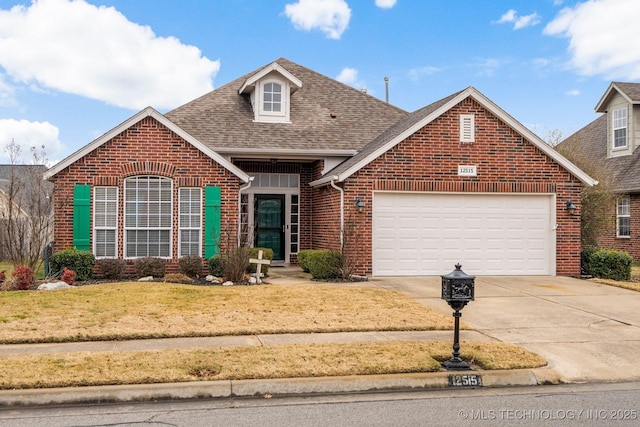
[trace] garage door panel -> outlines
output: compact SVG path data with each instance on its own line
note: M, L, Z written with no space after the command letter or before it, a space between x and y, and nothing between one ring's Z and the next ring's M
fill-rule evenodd
M437 275L449 272L455 263L460 262L465 270L471 274L499 275L516 274L553 274L555 251L555 236L550 225L555 222L553 195L495 195L400 193L375 193L374 198L373 265L373 275Z

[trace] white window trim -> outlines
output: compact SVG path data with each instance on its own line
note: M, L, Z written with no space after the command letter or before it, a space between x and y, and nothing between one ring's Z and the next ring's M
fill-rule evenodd
M622 196L617 199L616 204L616 238L630 238L630 219L631 213L630 198L629 196ZM620 235L620 218L629 218L629 235ZM621 205L624 200L628 212L620 214L620 211L622 206Z
M272 79L270 79L260 83L260 115L275 116L281 117L285 116L285 99L284 91L285 87L283 83ZM265 94L266 88L269 84L273 85L277 85L280 89L280 103L280 111L268 110L264 108L266 100L265 99ZM277 92L271 92L273 94ZM271 103L273 106L273 101Z
M612 137L611 144L613 150L623 150L628 148L628 136L629 132L628 127L628 110L625 106L624 108L615 109L612 113L612 124L611 122L612 130ZM620 130L621 129L625 129L625 138L624 145L618 146L615 145L616 141L615 134L616 130ZM624 120L624 126L617 126L615 122ZM616 118L616 112L623 112L622 117Z
M473 114L460 114L460 142L465 143L471 143L475 142L475 122Z
M123 209L124 207L123 220L124 237L123 240L123 255L125 259L137 259L151 255L141 256L130 256L127 252L127 231L146 230L169 231L169 256L152 256L156 258L167 259L172 259L173 249L173 222L174 224L173 215L174 191L173 180L165 177L152 175L139 175L137 176L133 176L125 179L124 182ZM158 178L161 180L165 180L170 183L170 192L171 196L170 205L170 214L171 222L169 227L158 227L154 228L146 227L127 227L127 217L126 213L127 203L126 197L127 183L135 179L143 178L145 177Z
M198 246L197 255L202 257L203 248L202 243L203 213L203 205L202 188L196 187L182 187L178 189L178 257L180 257L195 254L182 254L182 231L187 230L194 231L198 231ZM199 223L198 227L182 227L182 214L180 211L180 207L182 206L183 190L198 190L199 194Z
M288 82L272 77L259 81L256 85L256 89L254 92L255 99L253 100L255 115L255 121L273 123L290 123L290 90ZM281 85L281 111L277 112L264 110L264 87L269 83Z
M96 259L101 259L116 258L118 255L118 197L118 188L114 186L97 186L93 188L93 242L92 246L93 252L96 256ZM96 219L97 210L96 205L99 202L107 202L110 200L99 200L96 194L99 189L115 189L115 213L116 217L115 226L112 227L108 226L98 226ZM107 230L105 231L113 230L115 233L115 241L114 254L110 256L97 256L97 245L98 247L97 235L99 230Z

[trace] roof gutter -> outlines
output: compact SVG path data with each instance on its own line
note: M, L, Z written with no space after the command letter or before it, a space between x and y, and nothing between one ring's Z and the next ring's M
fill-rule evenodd
M331 187L332 187L340 192L340 248L343 249L343 242L344 236L343 238L344 222L344 190L336 185L334 184L338 177L336 176L331 179L330 183Z

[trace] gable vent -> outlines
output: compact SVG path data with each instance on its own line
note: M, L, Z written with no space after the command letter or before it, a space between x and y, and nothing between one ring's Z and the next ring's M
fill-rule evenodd
M467 143L471 143L475 142L475 133L474 114L460 114L460 142Z

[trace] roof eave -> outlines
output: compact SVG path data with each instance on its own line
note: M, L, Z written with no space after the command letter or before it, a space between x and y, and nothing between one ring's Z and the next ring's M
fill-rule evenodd
M130 127L147 117L152 117L164 126L224 167L245 183L249 182L249 176L223 157L203 144L159 112L151 107L147 107L117 126L56 164L44 173L44 179L49 179L72 164L84 157Z
M328 184L332 180L342 182L384 153L438 117L469 96L482 105L532 143L551 158L557 162L585 185L590 186L598 185L596 181L559 153L497 105L473 87L468 87L439 108L401 133L348 169L341 174L324 177L310 183L311 186L319 186Z
M617 82L612 82L607 89L603 95L600 99L595 108L595 112L600 113L606 113L607 111L606 107L608 106L608 101L613 90L619 93L628 103L633 104L638 104L638 102L634 102L616 83Z
M245 80L245 81L238 91L238 94L242 95L242 94L251 92L249 89L254 87L257 81L261 79L268 74L273 71L280 73L283 77L290 81L291 85L291 94L302 87L302 82L292 74L277 63L277 62L273 62L255 74Z

